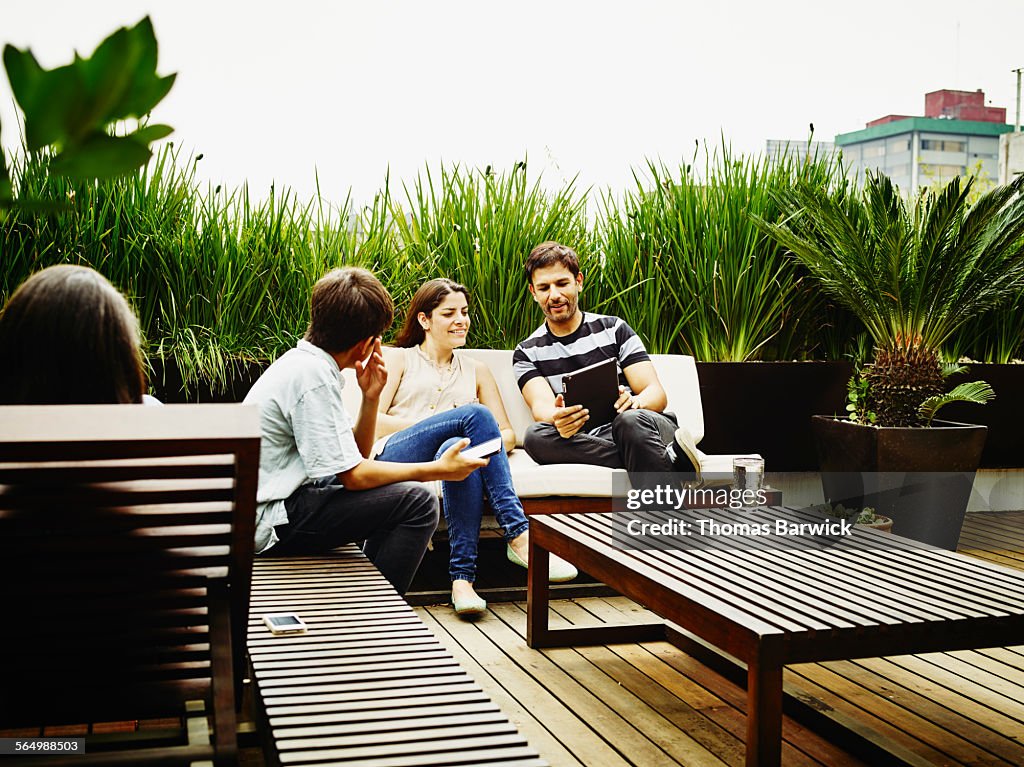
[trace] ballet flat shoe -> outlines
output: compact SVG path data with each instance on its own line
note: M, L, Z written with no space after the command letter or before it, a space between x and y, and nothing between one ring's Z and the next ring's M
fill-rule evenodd
M561 558L553 554L549 556L549 582L564 582L572 580L578 576L578 570L573 565ZM510 561L519 566L524 568L528 568L528 563L524 560L509 546L507 546L507 557Z
M487 602L482 598L478 596L464 599L456 599L453 594L452 603L456 614L460 616L472 616L479 615L485 612L487 608Z

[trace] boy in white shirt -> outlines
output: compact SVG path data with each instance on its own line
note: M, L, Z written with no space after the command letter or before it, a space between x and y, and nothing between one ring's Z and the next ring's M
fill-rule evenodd
M374 437L379 397L387 378L379 337L393 321L393 303L385 288L370 272L355 267L328 272L312 289L310 324L304 338L269 367L246 396L245 403L261 405L261 451L257 501L256 552L280 555L321 552L352 541L365 541L363 551L401 594L408 588L439 519L437 495L419 482L430 480L461 480L488 461L461 456L468 439L454 445L436 461L417 463L391 463L367 459ZM354 367L363 402L355 420L346 412L341 399L342 368Z

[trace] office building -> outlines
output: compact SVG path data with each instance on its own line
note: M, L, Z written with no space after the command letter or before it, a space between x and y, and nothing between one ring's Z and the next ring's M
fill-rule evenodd
M835 143L842 150L844 163L851 174L860 175L866 170L878 170L886 174L903 190L909 193L934 184L941 184L956 176L974 175L996 184L999 174L999 136L1014 129L1006 124L1006 108L986 106L983 91L939 90L925 95L925 116L889 115L871 121L864 129L836 136Z

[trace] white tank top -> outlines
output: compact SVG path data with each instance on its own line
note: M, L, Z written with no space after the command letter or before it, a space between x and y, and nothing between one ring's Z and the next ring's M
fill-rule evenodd
M463 359L456 350L450 367L438 367L417 347L396 349L402 354L404 365L402 377L387 414L412 421L420 421L438 412L468 404L478 402L477 393L476 366L471 359ZM391 435L387 435L376 441L371 451L371 458L381 453Z
M429 360L420 348L416 347L401 349L404 360L404 372L387 414L408 420L419 421L441 411L477 402L476 367L472 360L464 360L456 350L450 366L439 367Z

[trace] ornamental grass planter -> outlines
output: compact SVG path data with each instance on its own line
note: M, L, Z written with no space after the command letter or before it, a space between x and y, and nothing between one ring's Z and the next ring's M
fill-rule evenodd
M765 460L766 470L770 472L816 471L817 463L810 419L815 413L842 412L846 402L847 383L854 367L847 361L774 361L770 362L697 362L706 434L699 446L706 453L759 453Z
M229 361L223 384L218 384L205 379L195 383L186 384L180 368L173 360L163 360L156 358L151 361L152 371L150 381L153 395L162 402L168 404L191 403L226 403L241 402L255 383L270 364L270 361L255 361L235 359Z
M857 508L872 506L878 514L893 518L893 533L914 539L936 547L952 550L956 549L986 437L987 427L983 426L935 420L932 427L878 427L859 424L829 416L812 416L812 424L826 502Z
M966 419L989 428L980 466L984 468L1024 468L1024 452L1021 448L1021 436L1024 432L1024 399L1015 393L1024 392L1024 364L988 363L969 362L967 373L957 374L951 379L955 384L965 380L980 379L989 383L998 395L981 409L970 403L951 403L941 411L950 421L961 421Z

